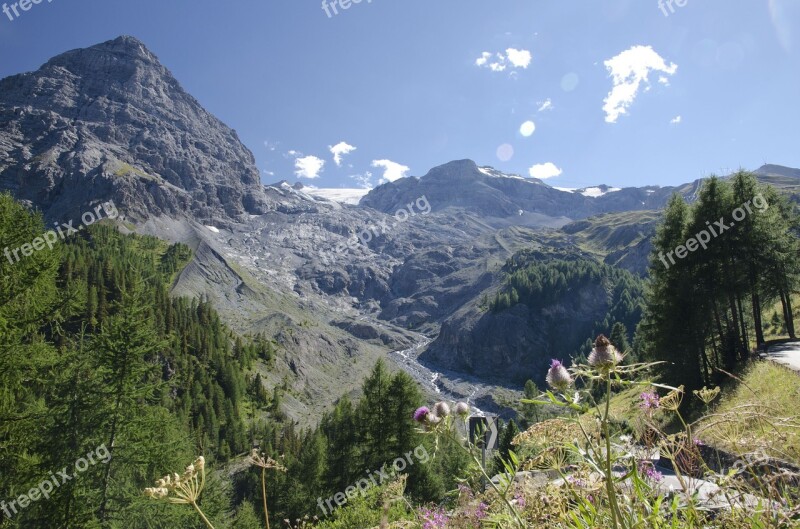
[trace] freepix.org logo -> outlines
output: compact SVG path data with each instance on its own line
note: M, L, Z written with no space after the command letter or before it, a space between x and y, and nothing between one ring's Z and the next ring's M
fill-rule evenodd
M339 14L339 9L344 10L348 10L353 4L359 4L364 0L322 0L322 8L329 18ZM369 4L373 0L366 0Z
M27 12L35 5L41 4L44 0L18 0L20 1L9 4L3 2L2 11L12 22L21 16L22 12ZM47 3L51 3L53 0L47 0Z
M411 217L418 215L426 216L433 210L426 196L423 195L416 200L408 203L404 208L400 208L394 215L395 222L389 225L386 220L381 220L377 225L373 224L361 228L357 233L350 237L345 241L340 243L331 251L320 250L320 256L325 264L335 264L338 258L343 255L349 250L353 250L360 245L367 246L369 242L381 235L385 235L393 230L400 224L405 222Z
M106 464L113 458L105 443L77 460L74 465L75 472L70 474L69 467L65 467L59 471L51 473L49 477L41 481L38 486L31 489L26 493L13 500L0 502L0 509L9 520L31 504L43 498L47 500L56 489L68 482L78 478L81 473L86 472L90 467L99 463Z
M51 250L57 241L63 240L67 237L84 229L85 226L89 226L97 222L103 218L103 211L107 219L115 219L120 215L113 201L107 201L95 207L94 211L86 211L81 217L82 224L77 227L73 227L74 219L62 224L54 223L55 230L51 230L36 238L32 241L15 248L5 247L2 252L10 264L14 264L20 261L22 258L31 256L35 252L43 250L46 247Z

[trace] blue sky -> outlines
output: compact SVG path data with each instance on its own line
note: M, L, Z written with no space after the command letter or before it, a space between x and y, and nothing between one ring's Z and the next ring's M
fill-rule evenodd
M423 176L432 166L467 157L507 172L548 176L551 186L576 187L604 183L620 187L650 184L671 185L740 167L755 168L766 162L800 168L800 0L681 0L684 5L655 0L364 0L328 17L319 0L80 0L43 0L12 20L0 12L0 76L33 70L55 54L129 34L142 40L205 107L235 129L256 157L263 181L296 180L299 166L304 182L321 187L356 187L405 174ZM338 167L329 148L344 143L343 153Z

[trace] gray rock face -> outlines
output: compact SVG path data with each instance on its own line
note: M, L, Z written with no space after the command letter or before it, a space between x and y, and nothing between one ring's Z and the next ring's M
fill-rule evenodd
M122 37L84 49L69 51L50 60L37 71L9 77L0 81L0 189L11 190L17 197L36 205L51 218L73 217L98 201L113 199L133 220L143 220L151 216L188 214L200 220L213 218L238 219L247 213L258 214L268 209L252 154L240 142L235 132L201 107L142 43L131 37Z

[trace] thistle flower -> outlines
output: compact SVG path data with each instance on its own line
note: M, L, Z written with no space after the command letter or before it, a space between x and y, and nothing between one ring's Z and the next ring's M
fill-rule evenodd
M421 423L425 422L427 417L430 413L430 409L426 406L422 406L415 411L413 417L414 421Z
M589 365L603 371L610 370L622 361L622 357L617 350L605 336L600 334L595 342L595 346L589 356L588 361Z
M439 417L443 418L449 416L451 411L449 406L446 402L442 401L435 404L434 409L434 413Z
M455 407L455 412L457 415L464 416L468 415L470 412L470 408L468 404L464 402L458 402Z
M567 370L559 360L553 359L549 370L546 376L547 383L554 389L562 391L572 385L573 381L571 376Z

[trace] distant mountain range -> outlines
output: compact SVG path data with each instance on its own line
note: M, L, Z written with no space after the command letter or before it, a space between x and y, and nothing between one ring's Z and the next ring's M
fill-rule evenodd
M702 180L675 187L557 189L539 180L504 173L465 159L435 167L422 177L406 177L367 191L315 189L283 182L262 186L252 153L241 143L235 132L201 107L143 44L131 36L58 55L36 71L0 80L0 189L41 210L49 220L74 219L103 201L113 200L125 218L119 227L189 244L196 255L172 288L175 295L207 296L233 328L243 333L264 332L275 337L281 348L275 369L262 373L269 385L292 381L284 406L291 417L310 422L319 414L319 403L329 403L357 385L375 360L389 352L432 342L423 367L394 354L397 367L411 371L430 392L434 390L422 367L443 372L434 385L451 396L471 397L484 408L502 410L500 386L514 393L521 376L537 377L549 350L544 343L535 351L491 333L476 339L472 326L481 315L481 300L493 295L504 281L503 265L522 250L535 257L595 260L643 276L660 207L677 191L692 201ZM756 171L760 179L795 195L800 189L800 170L767 164ZM564 307L563 318L583 318L588 308ZM469 366L491 366L491 371L458 372ZM488 346L499 361L483 362ZM530 370L513 372L521 358ZM444 326L448 343L438 339Z

